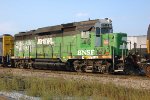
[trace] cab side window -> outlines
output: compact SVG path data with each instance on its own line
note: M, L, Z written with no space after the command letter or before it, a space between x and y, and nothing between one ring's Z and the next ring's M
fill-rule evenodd
M101 32L100 28L98 27L96 27L96 36L99 37Z

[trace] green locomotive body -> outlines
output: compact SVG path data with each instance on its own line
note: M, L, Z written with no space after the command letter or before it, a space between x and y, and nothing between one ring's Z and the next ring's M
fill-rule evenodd
M125 47L127 39L127 34L123 33L112 33L112 25L111 20L107 19L99 19L97 20L92 20L80 22L77 22L65 24L55 26L40 28L39 29L26 32L22 32L18 34L15 35L14 48L14 55L13 60L14 58L15 67L19 67L23 66L30 67L35 67L40 66L48 68L52 67L56 67L56 65L58 65L57 67L63 65L62 69L65 65L69 66L65 69L80 71L85 71L90 69L91 70L97 72L105 72L111 69L113 61L116 56L118 61L121 58L126 55L127 51ZM116 70L119 68L115 68Z
M81 37L81 33L73 35L73 36L54 37L50 36L52 35L37 36L31 39L19 40L15 41L15 57L24 58L60 58L64 61L70 59L83 59L87 57L90 59L102 58L106 58L107 57L111 59L112 53L112 48L116 49L115 50L115 55L120 56L122 55L122 48L124 42L125 44L125 40L127 36L127 35L123 33L112 33L102 34L100 38L99 36L99 41L101 37L101 45L96 43L97 42L96 37L94 32L89 32L89 37L87 38L83 38Z

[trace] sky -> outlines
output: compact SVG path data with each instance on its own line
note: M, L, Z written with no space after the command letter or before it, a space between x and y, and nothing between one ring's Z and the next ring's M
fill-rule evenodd
M11 34L13 35L19 32L22 32L31 30L43 27L57 25L72 22L82 21L90 19L96 19L109 18L112 20L113 28L114 32L121 32L126 33L131 36L142 35L146 35L147 33L148 26L150 23L150 0L0 0L0 35L5 34Z

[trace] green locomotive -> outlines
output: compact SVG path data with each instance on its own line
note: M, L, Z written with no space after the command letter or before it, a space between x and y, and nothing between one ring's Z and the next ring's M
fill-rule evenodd
M21 32L15 35L14 38L14 57L12 57L12 60L15 67L32 68L45 68L59 70L71 70L86 72L84 71L100 72L102 73L107 72L111 72L124 71L123 60L127 53L126 44L127 38L127 34L123 33L113 33L112 22L110 19L106 18L107 19L100 19L92 20L63 24L55 26L46 27L37 29L38 30L33 30L25 32Z

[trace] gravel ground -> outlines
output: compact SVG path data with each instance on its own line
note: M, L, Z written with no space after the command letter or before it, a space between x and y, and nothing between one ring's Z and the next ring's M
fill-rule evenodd
M42 100L40 98L36 97L31 97L17 92L0 92L0 96L1 94L0 99L1 100Z
M88 82L92 81L96 81L100 83L106 84L107 83L112 83L118 86L123 86L128 88L141 89L146 89L150 90L150 78L147 78L143 76L144 77L140 76L139 77L137 76L129 76L119 75L121 76L117 75L109 75L93 74L88 73L90 74L75 73L74 75L74 73L66 72L61 72L45 71L47 72L43 71L32 70L18 69L2 68L0 68L0 73L12 73L14 75L25 76L29 76L45 78L54 77L63 78L67 80L84 80Z

